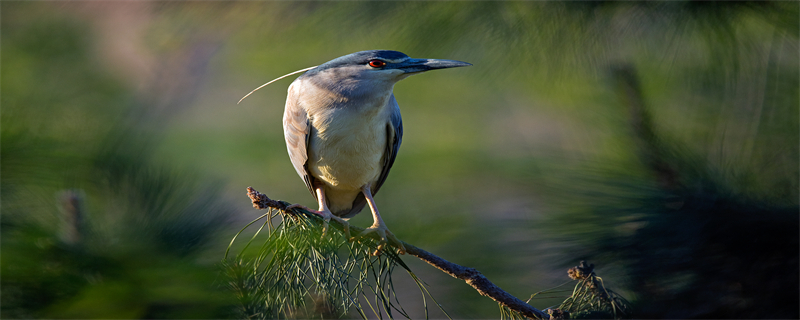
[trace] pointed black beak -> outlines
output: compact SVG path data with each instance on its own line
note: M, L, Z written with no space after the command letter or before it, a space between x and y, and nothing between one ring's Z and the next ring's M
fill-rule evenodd
M456 67L471 66L472 64L465 62L453 60L435 59L409 59L391 67L402 70L406 73L416 73L439 69L452 68Z

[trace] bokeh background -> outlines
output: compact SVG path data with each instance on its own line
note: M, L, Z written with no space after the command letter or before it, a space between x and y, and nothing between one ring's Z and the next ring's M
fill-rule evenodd
M474 63L472 67L426 73L404 80L394 88L404 116L405 140L389 178L376 199L389 227L402 239L457 263L478 269L501 287L524 300L534 293L568 281L566 269L584 259L595 264L606 285L631 300L637 318L798 318L798 119L798 15L798 2L319 2L3 1L0 5L0 71L2 214L2 318L209 318L242 317L218 267L232 234L260 213L251 208L244 189L251 186L273 198L313 206L314 201L291 166L283 142L281 119L288 79L266 87L237 105L238 99L257 86L279 76L360 50L393 49L414 57L453 59ZM407 261L449 313L456 318L497 318L498 306L463 283L409 257ZM395 282L413 316L423 318L422 301L412 280L398 273ZM531 304L540 309L559 303L564 295L532 299ZM363 213L350 222L369 226L370 215Z

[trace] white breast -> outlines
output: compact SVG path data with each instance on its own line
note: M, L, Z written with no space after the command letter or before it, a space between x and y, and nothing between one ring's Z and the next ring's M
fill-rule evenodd
M310 174L325 184L326 197L330 208L333 212L350 208L361 187L367 184L374 185L383 169L387 140L387 126L390 121L391 109L387 106L391 93L391 87L385 95L373 95L356 100L344 100L329 96L324 103L317 99L321 96L318 91L312 96L317 97L316 103L306 107L312 126L309 139L307 168Z
M341 115L352 111L344 109L337 109L312 119L313 130L310 139L308 167L311 174L324 182L334 189L358 191L364 185L376 181L382 169L382 160L386 145L386 118L373 115L355 114Z
M387 140L387 125L389 125L393 108L388 106L392 93L393 84L373 85L370 90L356 94L350 93L345 97L321 86L306 82L289 89L298 98L297 102L307 114L311 126L308 139L306 168L309 174L324 185L325 197L332 212L348 211L364 185L374 186L383 169ZM303 82L307 79L297 79Z

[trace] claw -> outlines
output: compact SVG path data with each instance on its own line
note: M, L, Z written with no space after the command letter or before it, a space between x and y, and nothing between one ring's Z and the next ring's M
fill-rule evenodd
M388 243L398 249L398 254L405 254L406 250L401 241L390 231L385 226L381 225L373 225L360 233L355 237L350 239L351 241L357 238L363 237L371 233L377 233L381 239L377 248L372 254L374 256L380 255L380 254Z
M360 237L373 232L377 232L381 240L380 240L379 245L373 255L379 255L388 242L390 244L394 246L398 249L398 254L405 254L406 250L401 241L398 240L391 231L389 231L382 219L375 204L369 184L362 187L362 192L364 195L373 215L373 225L359 234Z
M318 215L323 218L323 230L322 234L323 238L326 235L329 228L329 221L332 219L342 224L346 239L351 239L349 227L349 223L343 219L339 217L334 215L328 210L314 210L300 204L293 204L289 206L284 210L289 210L295 208L300 208Z
M331 215L324 219L323 235L325 235L328 228L328 224L331 219L332 219L338 222L342 225L344 233L345 233L345 239L350 239L351 237L349 227L349 223L343 219L337 216Z

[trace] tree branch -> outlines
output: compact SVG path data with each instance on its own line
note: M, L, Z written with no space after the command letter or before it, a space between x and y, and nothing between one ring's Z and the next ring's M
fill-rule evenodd
M453 277L463 280L478 291L482 295L489 297L502 305L531 319L549 319L548 314L533 307L503 290L485 277L478 270L453 263L415 246L401 241L408 254L416 257L428 263ZM300 208L285 209L291 204L284 201L271 199L252 188L248 187L248 195L256 209L266 209L270 208L277 209L291 216L301 215L308 216L316 215ZM365 229L350 225L350 230L357 234ZM340 229L344 227L332 219L330 223ZM366 236L381 240L374 232Z

